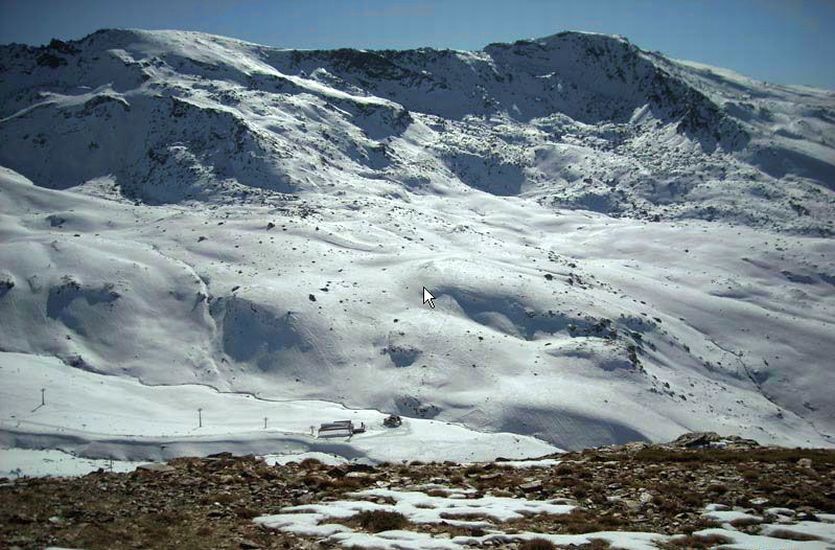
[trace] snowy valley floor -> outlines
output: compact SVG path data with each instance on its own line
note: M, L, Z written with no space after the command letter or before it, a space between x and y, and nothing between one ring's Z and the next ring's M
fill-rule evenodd
M835 451L770 448L686 449L671 445L630 444L624 447L588 450L543 460L476 463L385 463L374 466L308 459L300 463L223 455L205 458L182 458L130 473L97 472L74 478L23 478L0 483L0 546L27 548L54 546L78 548L456 548L679 548L826 549L835 544Z

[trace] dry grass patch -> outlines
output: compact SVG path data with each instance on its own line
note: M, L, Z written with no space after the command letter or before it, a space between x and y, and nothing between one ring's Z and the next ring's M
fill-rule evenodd
M524 531L569 534L581 534L602 531L614 531L625 530L628 526L623 519L608 515L600 514L583 509L577 508L566 514L544 514L534 515L501 524L498 527L504 530L512 529L520 532Z
M555 550L557 547L553 543L546 539L538 538L536 539L532 539L522 542L519 546L519 550Z
M818 537L813 535L798 532L787 529L779 529L770 532L768 536L775 538L800 542L807 541L812 541L823 540Z
M734 527L739 529L741 528L750 527L761 524L762 520L754 518L738 518L731 521L730 524Z
M658 547L663 550L678 550L685 549L700 550L713 548L719 545L728 544L733 542L729 537L717 534L712 534L708 535L689 535L683 536L664 542L657 543Z
M363 511L347 519L347 523L357 525L366 531L374 533L385 531L404 529L412 523L403 514L396 512L381 510L374 510L372 511Z

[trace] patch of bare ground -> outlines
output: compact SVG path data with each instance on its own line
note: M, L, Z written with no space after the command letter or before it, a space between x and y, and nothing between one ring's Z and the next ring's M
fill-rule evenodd
M334 496L363 487L367 482L355 479L349 484L334 478L332 483L319 483L316 474L325 468L318 464L294 465L276 468L252 457L223 456L209 459L181 458L169 462L175 469L169 472L150 472L138 471L127 474L99 472L76 478L27 478L0 483L0 548L42 548L50 545L91 549L152 548L307 548L310 543L293 535L267 531L254 524L251 520L258 515L277 512L283 507ZM310 486L318 486L316 493Z
M615 517L608 514L597 514L581 508L576 508L567 514L555 515L550 514L534 515L529 516L502 524L502 529L506 532L512 533L517 532L530 532L560 534L583 534L592 532L624 530L626 521L621 518Z
M391 530L399 530L404 529L412 523L401 513L382 510L374 510L372 511L363 511L347 519L344 524L360 528L365 531L374 533Z
M835 451L768 448L689 449L636 444L564 454L559 465L542 468L513 468L501 462L481 464L427 463L327 466L313 460L272 467L253 457L180 458L169 463L174 469L168 472L139 471L127 474L96 472L83 477L58 479L32 478L0 481L0 548L42 548L49 545L82 548L327 548L333 545L258 526L251 521L255 516L279 513L284 507L352 498L351 492L381 486L446 496L449 491L438 487L466 490L468 497L501 496L540 500L559 500L579 507L566 515L539 514L505 522L489 521L506 533L580 534L601 531L640 531L682 536L667 543L665 548L705 548L721 543L692 533L717 525L703 516L703 507L711 502L741 507L761 516L771 507L786 507L798 512L798 517L813 517L816 512L835 513ZM410 523L407 518L374 514L340 521L365 532L397 528L439 534L478 536L485 533L478 527ZM787 526L781 538L804 541ZM381 504L394 504L389 497L372 497Z
M519 550L553 550L557 548L555 545L546 539L532 539L519 544Z

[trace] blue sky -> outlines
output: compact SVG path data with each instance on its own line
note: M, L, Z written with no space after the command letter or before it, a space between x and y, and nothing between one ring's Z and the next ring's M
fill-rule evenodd
M42 45L51 38L74 39L104 27L198 30L275 46L298 48L403 48L424 46L475 50L491 42L543 36L566 30L584 30L624 35L643 49L657 50L671 56L726 67L760 79L781 83L806 84L835 90L835 0L588 0L584 1L536 0L497 1L489 0L406 1L336 0L139 0L132 2L113 0L0 0L0 43L17 42Z

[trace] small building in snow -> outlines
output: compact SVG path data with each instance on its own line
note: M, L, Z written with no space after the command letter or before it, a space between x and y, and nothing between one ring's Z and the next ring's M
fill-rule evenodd
M356 433L365 432L365 427L363 423L360 427L354 426L353 421L347 420L341 420L322 424L321 423L318 433L318 437L324 438L349 437Z

